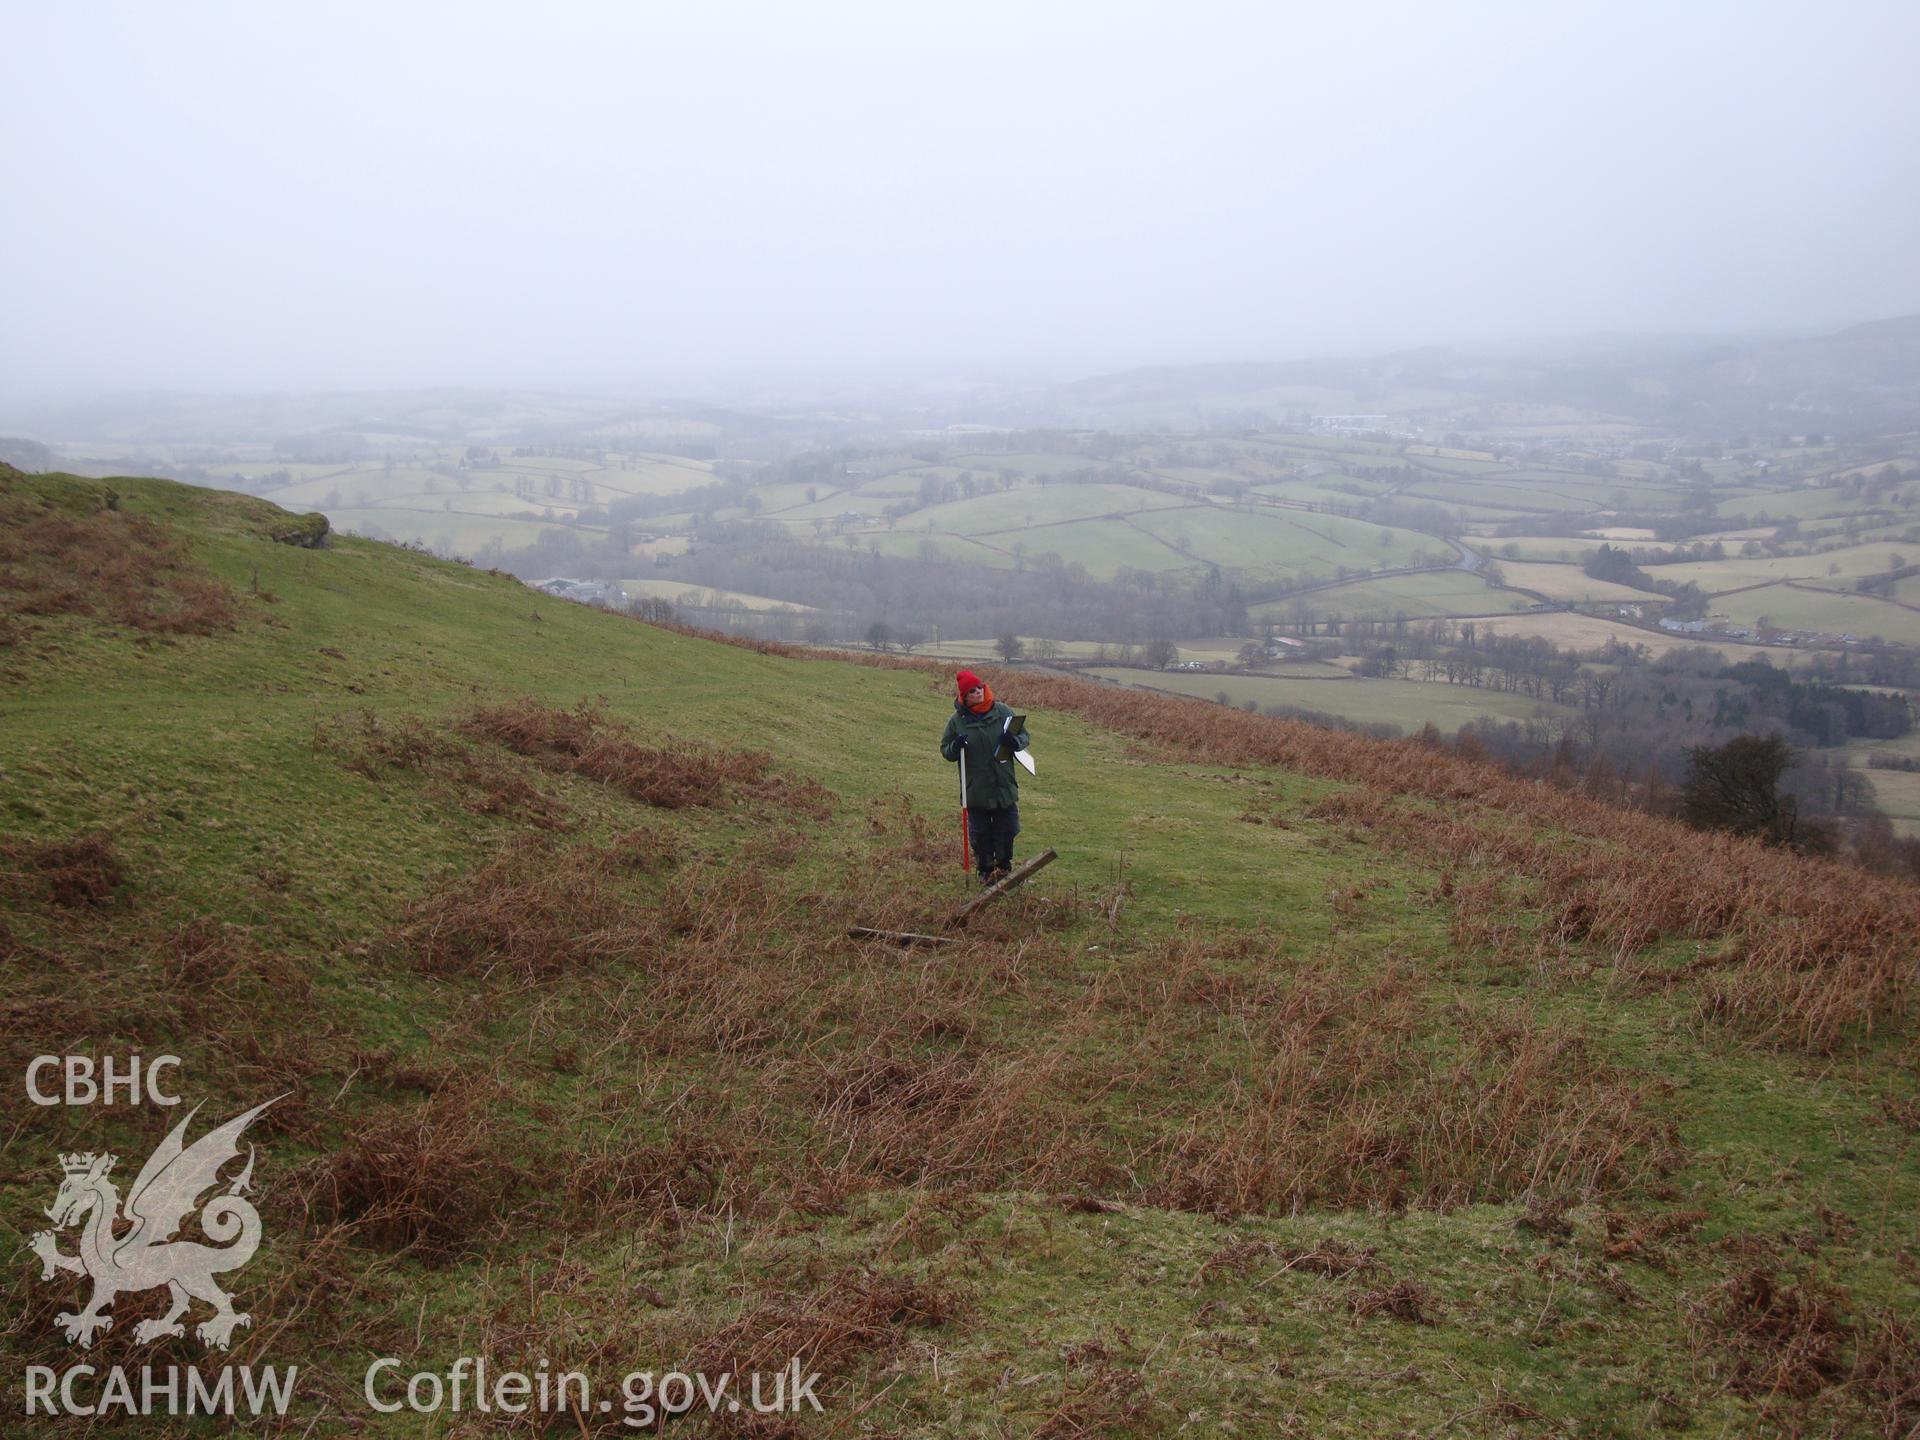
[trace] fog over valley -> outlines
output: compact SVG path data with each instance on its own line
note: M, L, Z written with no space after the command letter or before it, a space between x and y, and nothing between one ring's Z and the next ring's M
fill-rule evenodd
M14 219L0 234L6 332L0 399L68 399L104 391L624 385L677 394L751 381L1062 380L1145 365L1276 360L1603 332L1741 336L1810 335L1920 309L1911 238L1920 219L1920 116L1906 70L1920 43L1920 10L1863 0L1818 11L1783 5L1353 5L1332 10L1258 4L648 5L165 6L6 7L0 32L15 63L0 166Z

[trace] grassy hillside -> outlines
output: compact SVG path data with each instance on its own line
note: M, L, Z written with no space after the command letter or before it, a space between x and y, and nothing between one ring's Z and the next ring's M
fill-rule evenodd
M256 500L155 481L0 476L0 1066L19 1076L35 1054L182 1055L177 1089L212 1121L283 1094L252 1131L265 1244L233 1286L254 1319L226 1359L302 1367L285 1434L474 1434L486 1418L371 1414L360 1381L374 1355L440 1371L457 1355L588 1371L609 1394L628 1370L819 1370L825 1412L786 1430L738 1413L686 1427L735 1434L1742 1434L1781 1428L1906 1435L1920 1419L1920 1185L1913 888L1679 830L1430 752L1050 675L990 673L1031 722L1041 773L1024 789L1022 854L1053 845L1060 862L943 948L905 951L848 940L849 924L933 930L960 898L952 773L933 749L950 704L945 669L739 648L590 611L416 552L332 536ZM84 1292L25 1253L61 1178L57 1152L114 1150L132 1172L177 1118L157 1108L15 1107L0 1198L9 1280L0 1406L19 1416L24 1366L75 1362L54 1323ZM156 1293L122 1296L88 1363L221 1364L192 1338L137 1342ZM618 1413L565 1414L553 1434L620 1433Z

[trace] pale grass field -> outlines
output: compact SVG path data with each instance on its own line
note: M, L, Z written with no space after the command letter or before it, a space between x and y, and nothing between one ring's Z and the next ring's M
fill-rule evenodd
M674 603L692 606L708 606L736 604L753 611L811 611L813 607L763 596L664 579L630 579L619 582L625 593L632 598L649 597L662 598Z
M1506 584L1540 594L1551 600L1580 601L1617 600L1629 602L1664 600L1660 595L1588 577L1577 566L1569 565L1498 560Z

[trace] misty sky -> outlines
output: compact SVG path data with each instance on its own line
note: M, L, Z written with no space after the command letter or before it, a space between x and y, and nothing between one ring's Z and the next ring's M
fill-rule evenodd
M1071 371L1589 331L1823 328L1920 310L1920 3L1440 4L970 3L250 4L0 3L8 93L1 129L0 396L107 387L244 388L638 381L757 371Z

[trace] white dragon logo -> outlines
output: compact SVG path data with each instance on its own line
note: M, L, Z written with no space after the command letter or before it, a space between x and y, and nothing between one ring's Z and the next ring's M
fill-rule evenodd
M169 1133L135 1177L122 1215L119 1192L108 1177L118 1158L111 1154L61 1154L64 1181L46 1214L56 1228L35 1234L30 1247L41 1260L43 1281L62 1270L90 1276L96 1288L81 1313L63 1312L55 1318L70 1343L90 1348L96 1335L111 1328L113 1318L104 1312L118 1294L168 1286L172 1303L164 1318L139 1323L134 1336L140 1342L186 1334L180 1318L196 1298L215 1306L216 1313L195 1328L203 1344L226 1351L235 1328L252 1324L250 1315L234 1311L231 1299L215 1282L213 1276L242 1268L255 1254L262 1234L259 1214L243 1194L251 1185L253 1146L243 1171L199 1212L201 1230L215 1244L173 1239L206 1190L218 1183L218 1170L239 1154L240 1135L274 1100L270 1100L202 1136L188 1148L182 1140L198 1106ZM76 1256L57 1249L56 1233L86 1218ZM117 1227L131 1226L116 1238Z

